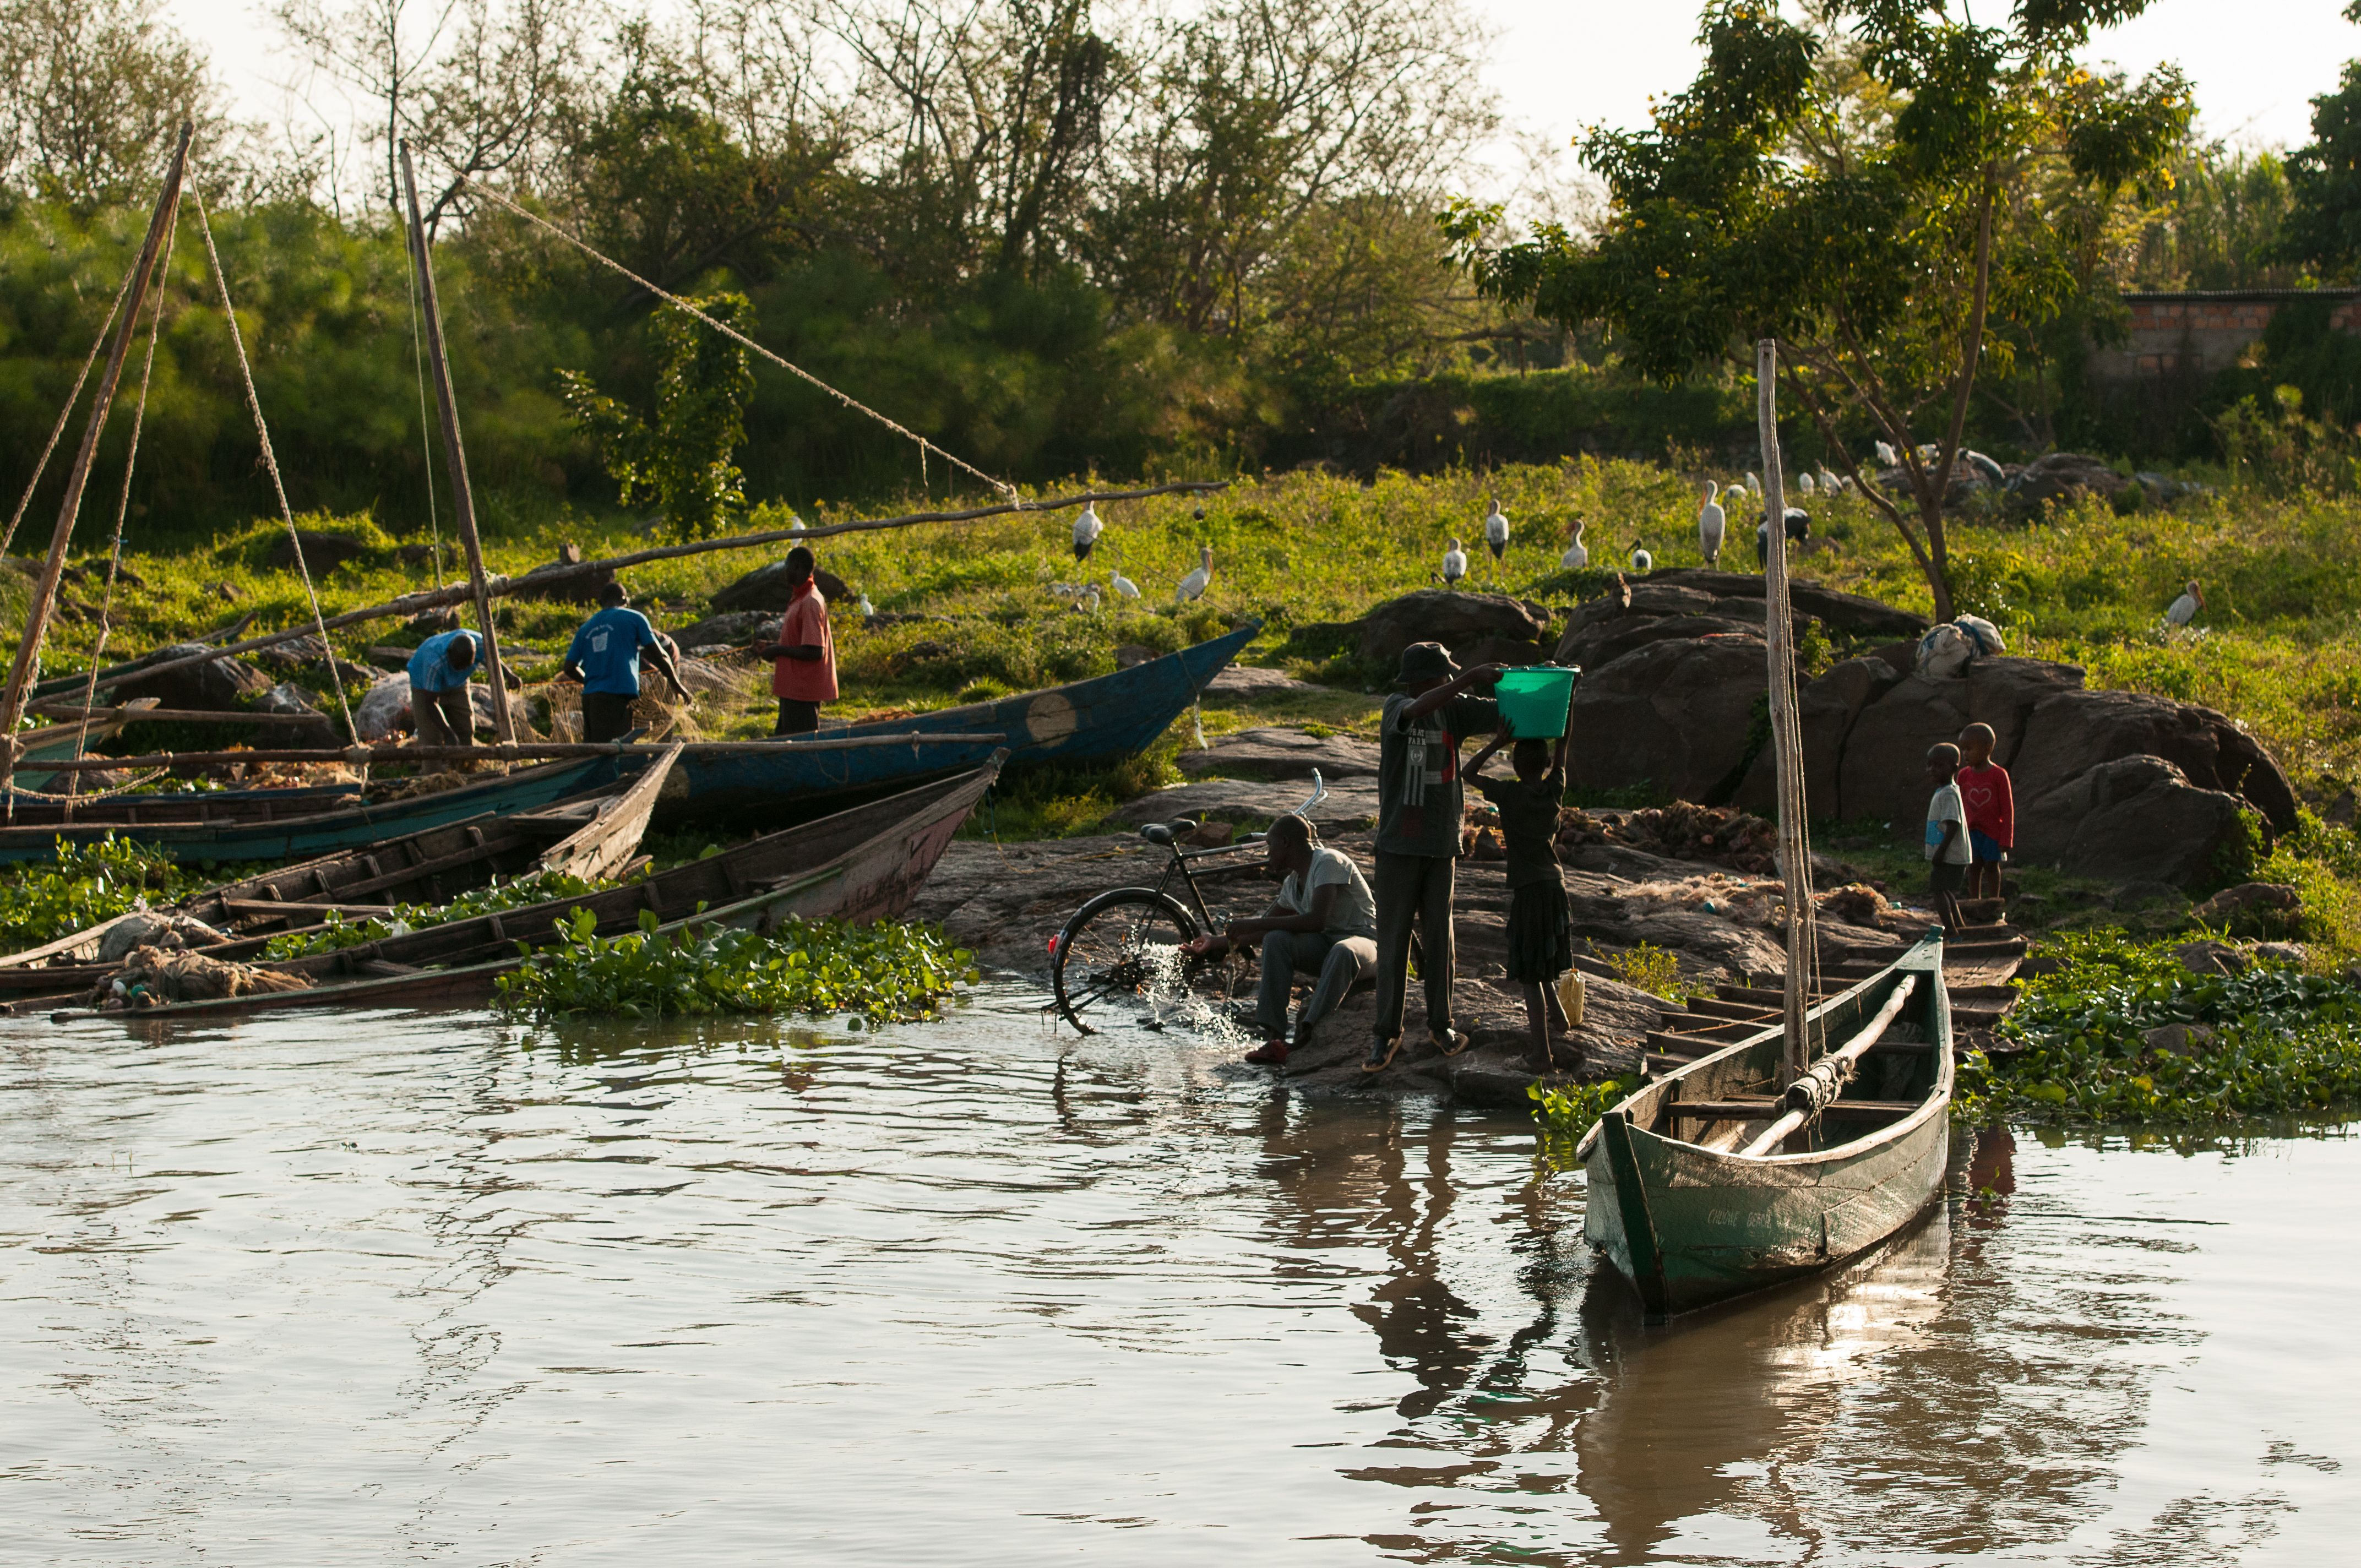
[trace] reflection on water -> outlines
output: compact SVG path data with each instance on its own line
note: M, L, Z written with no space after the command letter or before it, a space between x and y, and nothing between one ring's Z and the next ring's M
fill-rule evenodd
M2361 1219L2361 1140L2340 1135L2131 1149L2119 1140L1984 1140L1955 1173L1955 1197L1881 1254L1833 1277L1655 1329L1582 1245L1579 1179L1535 1181L1521 1121L1412 1104L1292 1096L1183 1036L1121 1028L1081 1044L1042 1032L1029 995L989 993L950 1025L850 1036L770 1025L598 1026L527 1039L485 1017L282 1018L136 1039L119 1025L1 1025L0 1561L118 1563L1031 1562L1082 1550L1129 1562L1710 1563L2329 1562L2345 1548L2361 1453L2343 1247Z

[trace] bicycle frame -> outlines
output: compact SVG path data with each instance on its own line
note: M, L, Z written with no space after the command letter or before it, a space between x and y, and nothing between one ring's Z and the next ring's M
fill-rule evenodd
M1259 846L1262 838L1258 835L1235 844L1191 850L1182 849L1176 843L1171 846L1171 856L1153 891L1168 894L1176 872L1187 891L1189 901L1203 929L1210 934L1215 931L1215 923L1199 885L1189 866L1190 861L1235 854L1247 848Z

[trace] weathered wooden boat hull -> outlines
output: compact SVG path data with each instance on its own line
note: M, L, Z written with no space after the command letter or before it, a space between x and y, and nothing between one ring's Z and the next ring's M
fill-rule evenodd
M614 781L617 770L607 758L589 758L525 769L442 793L376 805L349 805L350 792L309 790L240 792L249 809L268 805L276 815L208 821L170 815L181 804L221 800L225 795L140 797L156 802L156 815L111 819L94 819L77 812L72 821L28 821L21 806L16 825L0 828L0 863L48 858L59 838L78 843L95 842L110 835L149 846L181 862L228 862L307 859L489 813L529 811Z
M639 909L655 909L662 931L712 925L765 930L789 917L873 921L906 912L943 851L997 774L997 760L961 778L926 785L605 894L552 903L440 927L274 968L309 973L324 981L306 990L209 1001L170 1003L133 1013L94 1014L142 1019L216 1016L324 1006L444 1006L479 1002L492 994L498 978L523 963L520 940L555 941L555 925L578 906L593 909L599 933L612 936L636 928ZM381 966L432 962L442 965L386 975L368 972Z
M1949 1108L1953 1073L1940 940L1930 937L1885 970L1828 1000L1811 1013L1835 1042L1863 1026L1905 975L1920 981L1901 1018L1925 1037L1925 1048L1895 1049L1867 1059L1855 1085L1917 1103L1908 1114L1869 1132L1805 1152L1748 1158L1734 1150L1772 1118L1674 1123L1667 1109L1682 1101L1720 1102L1769 1077L1781 1044L1775 1028L1692 1063L1626 1098L1594 1127L1579 1147L1587 1172L1586 1237L1638 1291L1651 1316L1673 1316L1817 1271L1875 1246L1906 1224L1941 1193L1949 1146ZM1819 1124L1823 1131L1846 1125L1832 1117Z
M685 757L659 806L660 818L755 814L980 767L994 750L1006 749L1009 764L1097 762L1134 754L1154 742L1260 629L1253 625L1114 674L1000 699L824 732L827 740L912 734L1001 736L1004 740L961 746L939 745L800 751L795 740L782 740L774 751Z

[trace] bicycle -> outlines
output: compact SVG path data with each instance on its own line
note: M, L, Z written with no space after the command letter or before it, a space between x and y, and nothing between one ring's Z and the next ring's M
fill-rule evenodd
M1148 842L1170 848L1170 859L1156 885L1115 888L1088 899L1052 939L1051 975L1055 1011L1084 1036L1099 1032L1084 1014L1104 1018L1113 1007L1145 998L1152 992L1175 991L1210 1009L1217 1009L1240 993L1235 983L1255 961L1253 953L1189 954L1183 946L1202 935L1219 932L1228 922L1209 908L1191 864L1259 845L1266 835L1249 834L1229 845L1191 850L1181 848L1177 836L1197 829L1199 823L1184 821L1144 826L1140 834ZM1176 875L1189 900L1185 905L1170 890Z

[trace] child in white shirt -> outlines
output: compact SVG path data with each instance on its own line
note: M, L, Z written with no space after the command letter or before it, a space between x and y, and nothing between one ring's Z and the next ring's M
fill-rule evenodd
M1947 932L1957 933L1961 923L1957 901L1973 855L1966 826L1965 806L1954 779L1962 760L1958 746L1943 742L1931 748L1927 755L1927 778L1932 789L1925 828L1925 855L1930 865L1930 889Z

